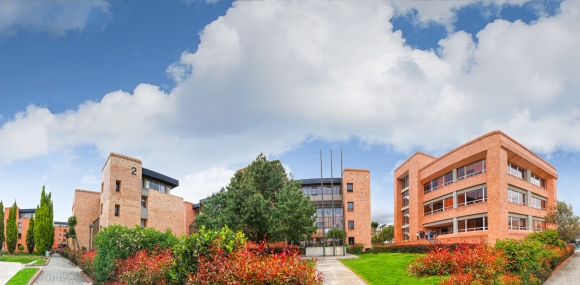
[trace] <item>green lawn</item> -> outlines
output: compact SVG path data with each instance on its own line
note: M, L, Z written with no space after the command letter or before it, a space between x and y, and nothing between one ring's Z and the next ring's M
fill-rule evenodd
M415 258L416 254L398 253L380 253L378 254L358 254L359 259L351 259L339 260L345 265L361 277L369 284L385 285L392 284L392 285L399 284L403 285L410 284L419 284L423 285L438 284L440 279L437 277L429 277L418 279L417 278L408 276L405 269L411 262Z
M33 261L37 260L36 265L41 265L46 263L46 259L37 257L29 257L11 256L0 256L0 261L7 262L16 262L24 264L27 264Z
M9 280L6 284L7 285L26 285L29 281L39 269L37 268L25 268L21 270Z

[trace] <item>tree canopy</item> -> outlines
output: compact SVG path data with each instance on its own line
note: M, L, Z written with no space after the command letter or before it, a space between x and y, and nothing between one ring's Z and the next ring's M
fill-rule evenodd
M225 225L235 231L242 231L252 242L266 241L271 242L287 240L292 240L296 241L303 240L314 233L316 229L315 222L315 208L308 197L303 194L300 181L295 181L287 175L283 166L279 160L267 160L266 155L260 154L254 161L245 168L237 171L231 179L229 185L202 202L201 213L195 218L195 227L200 229L203 225L208 229L219 230Z
M46 194L44 185L42 190L41 195L40 205L37 206L35 214L36 217L34 233L34 241L36 248L37 252L42 253L48 250L50 250L53 244L54 240L53 202L51 199L51 193Z
M7 251L13 254L16 248L18 237L18 230L16 218L16 213L17 207L16 200L11 208L10 207L6 228L6 241Z
M573 241L580 236L580 217L574 215L572 208L572 205L566 203L562 201L558 201L555 207L551 208L545 217L546 223L553 225L557 225L558 229L558 234L559 238L567 242Z
M34 251L35 246L34 239L34 234L35 220L36 219L32 218L30 220L28 229L26 233L26 243L27 249L29 253L33 253Z

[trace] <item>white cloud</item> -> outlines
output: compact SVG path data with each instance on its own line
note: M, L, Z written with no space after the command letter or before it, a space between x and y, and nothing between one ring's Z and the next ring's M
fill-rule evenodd
M206 198L219 191L222 187L226 187L228 185L231 178L234 174L235 170L219 167L213 167L206 170L185 176L186 177L180 181L180 185L171 193L183 197L187 201L198 203L200 199Z
M29 29L38 30L60 35L68 31L82 30L90 19L92 13L98 12L104 14L109 14L109 5L108 0L82 0L78 1L62 0L2 0L0 3L0 33L7 33L12 34L21 29Z

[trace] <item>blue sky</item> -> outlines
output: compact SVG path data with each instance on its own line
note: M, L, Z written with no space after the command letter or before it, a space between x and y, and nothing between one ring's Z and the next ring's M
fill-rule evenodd
M195 202L224 187L235 170L246 165L261 152L281 160L297 179L319 177L319 150L323 150L324 176L330 176L329 151L334 150L334 177L340 176L339 150L343 151L344 167L371 169L372 218L382 223L393 222L393 170L416 150L438 156L475 137L498 128L536 152L559 170L558 197L579 209L580 159L580 84L575 80L580 71L580 34L580 5L574 1L521 0L513 1L259 1L114 1L6 0L0 4L0 180L4 182L0 197L6 206L16 200L21 208L34 208L38 202L42 184L54 193L56 220L66 220L71 212L73 189L99 190L101 168L110 151L140 158L146 167L179 179L181 185L175 193Z

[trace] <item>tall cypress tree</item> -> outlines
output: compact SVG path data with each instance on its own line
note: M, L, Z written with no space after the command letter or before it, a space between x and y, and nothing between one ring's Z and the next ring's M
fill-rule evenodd
M3 248L5 239L4 226L4 208L3 203L4 202L0 201L0 251Z
M13 254L16 248L18 237L18 229L16 219L16 209L17 207L16 200L9 212L6 229L6 237L7 251Z
M35 245L34 240L34 234L35 220L36 219L32 218L30 220L28 229L26 235L26 243L27 249L29 253L33 253Z
M46 195L44 185L41 194L40 205L37 206L36 213L36 220L34 232L34 241L37 253L42 253L49 250L52 246L54 241L54 233L53 210L53 203L51 200L51 194Z

